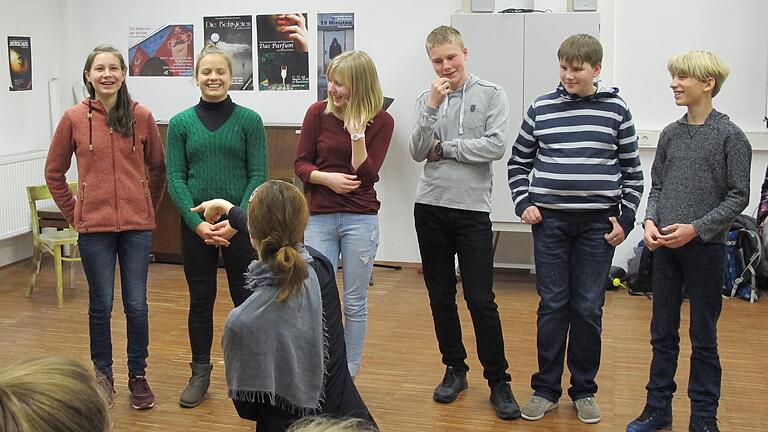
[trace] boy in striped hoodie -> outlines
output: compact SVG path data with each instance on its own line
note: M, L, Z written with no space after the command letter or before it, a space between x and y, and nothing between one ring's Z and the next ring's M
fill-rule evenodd
M600 410L594 399L598 387L595 381L601 355L602 308L605 297L604 286L615 249L632 229L643 189L643 178L632 117L617 88L600 86L595 81L601 71L602 45L592 35L578 34L567 38L559 47L560 84L554 91L538 97L525 114L508 166L509 183L518 216L532 227L539 302L537 325L538 372L532 376L533 397L521 410L521 416L528 420L537 420L556 407L562 392L561 381L566 350L571 378L568 393L583 423L600 422Z

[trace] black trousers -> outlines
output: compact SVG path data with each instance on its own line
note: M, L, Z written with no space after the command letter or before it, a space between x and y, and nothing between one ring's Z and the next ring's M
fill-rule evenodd
M488 213L435 206L416 203L414 209L415 224L422 262L424 280L428 291L437 339L443 363L458 370L469 370L465 360L467 356L462 339L461 327L456 303L457 283L455 275L454 256L458 255L464 296L474 325L478 355L484 370L483 375L491 385L501 381L510 381L512 377L507 373L508 365L505 355L503 333L492 287L493 273L493 253L491 224Z
M217 271L219 252L221 250L225 266L230 294L234 306L240 305L251 293L244 288L245 279L244 275L248 266L256 257L247 232L239 231L230 240L230 245L226 247L209 246L182 221L181 232L181 247L184 271L190 294L190 303L188 319L188 327L193 363L209 364L213 335L213 312L217 291Z

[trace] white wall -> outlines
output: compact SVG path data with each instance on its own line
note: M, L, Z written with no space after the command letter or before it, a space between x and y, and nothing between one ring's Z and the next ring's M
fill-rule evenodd
M67 68L67 59L63 56L68 50L65 37L69 30L61 17L66 15L67 3L57 0L36 0L30 1L14 2L13 7L8 3L3 2L3 10L0 14L0 40L0 137L0 156L47 149L51 135L51 124L49 112L49 82L52 78L61 76L61 71ZM7 38L9 36L31 36L33 90L12 92L8 91L10 84L7 44Z
M4 137L0 155L47 147L50 134L48 123L47 79L61 75L63 84L78 79L86 54L97 44L107 42L127 51L127 26L141 24L194 23L198 50L202 36L200 28L203 15L272 13L293 10L310 12L311 28L316 25L314 12L351 11L356 13L355 47L369 52L377 63L385 94L397 98L390 110L396 121L394 138L377 187L382 204L381 217L382 242L376 259L409 262L419 261L412 215L413 200L421 167L411 160L407 148L415 98L434 77L423 49L424 36L437 25L448 24L460 2L442 0L371 2L344 0L261 1L257 3L238 0L218 4L197 0L187 1L181 9L173 3L137 0L128 5L98 2L94 0L35 0L14 5L14 14L0 14L0 26L6 34L32 35L34 81L33 95L8 94L7 53L0 60L0 136ZM768 28L761 21L768 11L768 4L760 0L742 0L736 8L726 8L714 0L680 0L672 2L659 0L600 0L601 36L605 50L603 79L620 87L633 112L639 130L658 130L683 113L672 102L665 65L670 55L690 49L709 49L724 57L733 72L714 104L749 132L765 131L760 120L765 113ZM167 119L176 112L196 102L199 94L190 79L129 79L128 84L135 97L153 110L158 119ZM307 93L236 92L233 99L260 112L267 122L300 122L306 108L314 100L314 87ZM768 156L767 152L756 152L752 172L752 209L756 205ZM567 2L563 0L535 1L535 7L563 11ZM654 150L645 148L641 154L648 178ZM616 264L625 263L629 242L617 251ZM310 56L310 72L314 76L314 52ZM502 241L500 253L514 245ZM62 96L64 107L70 100Z

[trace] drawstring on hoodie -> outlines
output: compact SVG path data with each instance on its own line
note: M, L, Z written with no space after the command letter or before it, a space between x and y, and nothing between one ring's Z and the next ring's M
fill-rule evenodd
M88 112L87 116L89 125L89 151L94 151L92 135L92 122L93 114L92 101L89 97L88 102ZM136 137L135 131L136 119L134 118L131 123L132 127L132 152L135 152L136 148L136 140L135 135Z
M459 129L458 131L459 135L463 135L464 130L463 127L464 114L465 100L466 87L469 79L464 81L462 88L459 115ZM446 96L446 100L444 104L441 104L440 108L442 112L442 116L444 119L447 115L447 110L448 100Z

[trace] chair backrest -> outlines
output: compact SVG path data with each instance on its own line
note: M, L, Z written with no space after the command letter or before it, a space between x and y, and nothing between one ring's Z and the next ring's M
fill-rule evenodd
M40 233L40 218L38 214L37 202L40 201L53 199L46 183L42 185L31 185L26 187L27 190L29 209L33 236L36 240ZM68 182L69 188L73 195L77 195L77 181Z

